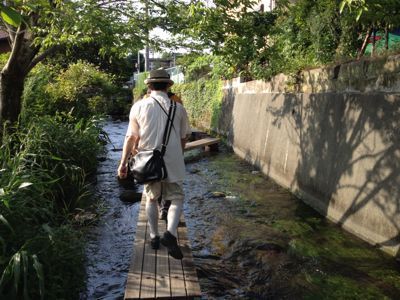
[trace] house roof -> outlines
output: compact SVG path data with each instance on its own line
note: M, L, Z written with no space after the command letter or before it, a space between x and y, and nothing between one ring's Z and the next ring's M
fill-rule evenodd
M7 39L9 36L8 32L0 29L0 40Z

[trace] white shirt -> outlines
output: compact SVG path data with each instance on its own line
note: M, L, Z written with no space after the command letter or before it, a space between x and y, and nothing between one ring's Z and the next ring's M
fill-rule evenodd
M157 148L161 150L161 146L164 132L167 120L167 115L171 101L165 92L156 91L152 91L149 97L136 102L131 109L129 118L130 120L128 128L127 135L134 135L140 137L138 150L149 150ZM181 144L181 140L191 133L186 110L180 103L176 103L176 111L173 122L173 126L167 146L164 158L168 176L166 182L181 182L184 180L185 170L183 154ZM165 111L165 113L156 102L156 100L161 104ZM138 129L135 123L138 123Z

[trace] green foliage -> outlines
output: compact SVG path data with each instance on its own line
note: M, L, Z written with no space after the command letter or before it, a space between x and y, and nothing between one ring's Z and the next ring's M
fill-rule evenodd
M143 72L138 75L135 87L133 90L134 101L135 100L142 98L147 92L147 86L144 82L144 81L148 76L148 72Z
M3 69L3 68L6 64L9 58L10 54L8 53L3 53L1 54L0 55L0 70Z
M22 20L22 16L15 10L14 9L3 4L0 4L0 15L2 20L9 25L11 25L15 27L17 27L21 24Z
M251 77L252 69L255 64L265 65L266 59L261 52L267 45L267 38L274 24L276 16L276 13L255 11L250 8L254 5L254 1L227 2L229 1L217 1L214 7L210 7L200 2L193 4L189 7L189 13L184 23L187 24L187 28L182 31L196 39L203 41L205 47L211 49L215 55L220 56L220 58L227 66L223 68L229 72L224 77L229 78L233 76Z
M70 224L70 217L76 208L86 205L90 198L87 176L94 172L97 163L96 157L101 148L99 141L100 130L96 120L77 120L70 116L66 116L33 118L31 123L17 133L3 136L0 152L0 245L0 271L2 275L0 282L0 298L21 299L76 299L83 282L83 252L79 233Z
M33 112L36 114L45 114L52 115L63 112L65 113L70 112L73 116L80 117L87 117L96 114L106 114L116 110L115 103L119 106L129 104L124 93L114 85L112 77L90 64L83 62L78 62L70 65L66 70L59 71L57 67L45 65L39 65L32 73L27 81L23 96L24 102L23 117L29 117ZM127 101L125 104L120 102Z
M276 2L277 7L271 12L254 11L251 7L255 4L245 1L239 7L237 2L216 1L213 7L200 3L194 3L189 6L189 12L183 22L187 27L181 31L202 43L206 49L211 49L214 56L220 58L226 65L223 78L229 78L239 76L245 79L266 79L279 73L295 74L304 68L311 68L356 57L361 46L367 29L372 27L390 29L400 27L400 2L395 0L346 0L342 1L332 0L323 0L317 1L301 0L295 1L281 0ZM189 80L194 80L201 75L209 76L213 73L210 68L212 59L207 56L199 58L195 54L183 61Z
M99 55L102 46L100 41L89 42L67 48L66 52L61 52L47 59L46 64L59 65L66 69L70 64L79 62L80 61L85 61L97 67L102 71L106 73L111 74L115 77L115 81L122 86L132 75L136 68L137 56L131 54L127 55L117 52L109 52Z
M234 69L228 64L223 56L213 55L203 55L196 53L191 53L178 59L178 64L183 67L183 70L185 74L185 81L192 81L197 80L204 77L205 78L218 79L222 78L226 79L233 78L234 74Z
M182 99L189 116L190 122L194 127L207 129L216 127L221 110L222 96L223 98L222 89L222 81L213 79L207 80L202 79L183 84L177 84L173 86L173 91L179 95Z

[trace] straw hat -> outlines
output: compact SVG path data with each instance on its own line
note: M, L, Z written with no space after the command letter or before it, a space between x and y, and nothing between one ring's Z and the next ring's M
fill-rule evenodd
M158 82L163 82L168 83L172 85L175 83L170 79L170 75L163 69L156 69L158 70L153 70L149 72L149 74L148 78L144 80L145 85L146 84Z

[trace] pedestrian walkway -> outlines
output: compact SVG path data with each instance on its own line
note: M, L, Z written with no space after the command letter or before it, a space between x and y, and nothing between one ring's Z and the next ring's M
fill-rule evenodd
M178 241L184 256L183 260L177 260L169 256L165 247L161 245L159 250L152 250L149 243L150 238L147 231L148 229L147 219L145 211L145 196L142 197L134 245L134 251L127 280L124 299L191 299L200 298L201 293L196 271L194 265L189 241L187 237L187 229L182 215L178 229ZM165 221L159 220L159 227L161 233L166 226Z

